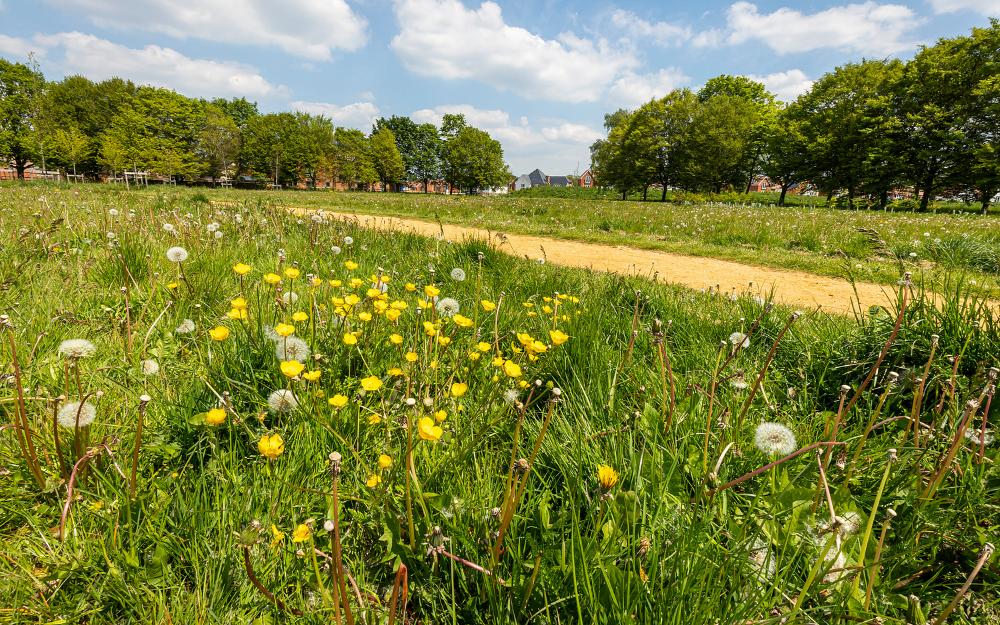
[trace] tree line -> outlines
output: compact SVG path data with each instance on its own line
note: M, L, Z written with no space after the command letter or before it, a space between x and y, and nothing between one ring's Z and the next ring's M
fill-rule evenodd
M935 45L921 48L912 59L865 60L844 65L824 75L792 103L783 106L761 84L744 77L721 76L711 79L698 92L679 88L632 111L620 110L605 116L606 138L591 145L592 166L600 184L626 194L662 185L662 201L668 188L699 192L748 191L754 179L764 175L781 190L780 204L791 187L808 182L823 194L852 208L859 204L884 208L893 190L908 189L919 198L921 211L939 194L957 195L987 208L1000 189L1000 23L992 18L990 28L974 28L969 35L940 39Z
M507 184L511 177L504 160L502 146L485 132L469 125L463 115L445 114L441 127L396 116L377 120L370 133L334 125L328 117L301 112L260 113L257 103L241 98L190 98L167 89L137 85L121 77L97 82L78 75L48 82L32 58L27 64L8 62L0 57L0 159L15 169L20 180L29 165L60 169L76 179L114 177L123 172L150 171L171 179L228 178L245 175L283 185L305 183L315 186L318 180L337 181L351 188L367 188L378 181L388 186L413 181L444 180L453 187L474 192Z

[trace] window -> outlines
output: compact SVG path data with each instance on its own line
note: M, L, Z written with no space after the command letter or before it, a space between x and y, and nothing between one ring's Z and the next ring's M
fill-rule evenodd
M590 184L591 182L591 175L590 177L589 175L585 177L585 182L586 184Z

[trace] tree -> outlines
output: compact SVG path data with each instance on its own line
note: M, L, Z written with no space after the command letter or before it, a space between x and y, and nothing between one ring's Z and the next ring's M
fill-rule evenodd
M807 181L808 161L808 148L806 139L803 133L803 108L793 103L779 113L775 121L775 130L768 135L764 151L766 157L762 163L762 171L771 181L780 185L781 190L778 205L783 206L788 191L793 185Z
M240 159L256 175L271 177L276 185L284 183L297 183L299 178L298 165L302 139L298 120L291 112L264 115L249 119L243 138L243 145Z
M428 193L429 180L441 177L441 154L443 145L437 129L433 124L425 123L416 127L413 137L414 144L408 171L408 175L423 182L425 193Z
M504 161L502 146L498 141L492 139L487 132L468 126L463 126L455 132L445 146L444 169L445 178L450 184L473 191L499 187L507 184L512 177Z
M42 77L36 76L29 66L19 63L10 63L0 57L0 156L11 160L17 172L18 179L24 180L24 171L31 158L33 150L33 119L35 86Z
M140 164L144 164L152 160L154 145L154 139L150 135L146 126L146 119L131 106L126 106L114 117L102 143L102 154L107 164L111 166L113 171L126 164L130 164L133 172L137 172ZM128 176L125 182L128 188Z
M239 156L242 140L238 126L231 117L225 114L223 110L214 105L207 105L205 123L199 134L197 151L205 163L207 173L213 178L228 175L230 163L234 163Z
M92 143L89 137L85 134L74 124L66 128L60 128L56 130L54 141L55 154L64 161L72 164L74 180L77 175L77 162L91 155L92 149Z
M369 147L372 163L379 180L383 183L384 189L388 192L388 184L402 180L405 172L404 162L397 147L395 136L387 126L373 133L369 139Z
M369 140L360 130L337 127L334 134L335 160L335 166L339 180L347 184L349 189L353 185L367 185L378 179L372 161L369 148Z
M725 188L742 188L747 176L746 165L754 136L754 128L760 121L760 110L751 102L742 98L725 95L717 95L702 103L692 120L685 142L686 159L680 178L683 187L706 189L712 192L719 192Z
M334 126L330 119L322 115L314 115L297 111L296 118L298 125L299 140L297 144L297 148L289 157L294 159L300 175L310 180L315 188L318 172L332 169L334 154Z

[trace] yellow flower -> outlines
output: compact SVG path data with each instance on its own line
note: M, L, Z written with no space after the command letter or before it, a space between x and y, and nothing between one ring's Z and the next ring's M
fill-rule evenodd
M270 529L273 538L270 544L271 547L274 548L278 547L285 538L285 534L277 529L276 525L272 525Z
M247 303L245 299L241 297L239 297L231 301L231 305L233 309L241 310L247 308Z
M264 434L258 443L258 449L260 453L270 459L274 460L283 453L284 449L283 441L278 433L270 436Z
M329 281L330 285L334 287L338 287L342 286L342 281L340 280L334 279L336 280L331 280Z
M209 411L206 416L206 421L209 425L214 426L219 425L225 422L226 414L223 409L216 408Z
M239 320L244 320L248 318L247 310L243 309L238 309L234 308L227 313L227 315L230 319Z
M468 385L464 383L454 383L451 388L451 394L455 397L459 397L463 395L468 389Z
M362 279L358 278L354 278L350 281L350 285L352 289L354 289L362 285L364 282Z
M551 307L546 305L542 307L542 311L547 314L550 314L554 311Z
M280 276L272 272L265 275L263 278L266 282L273 285L279 283L281 280Z
M525 333L516 333L517 338L521 345L527 346L531 344L534 339L529 334Z
M552 298L545 296L542 297L542 298L544 302L548 303L553 301Z
M393 367L388 370L387 374L393 376L400 376L404 374L404 373L401 369L397 367Z
M437 334L437 330L434 323L429 321L424 321L423 326L424 330L427 335L432 337Z
M473 326L473 320L465 317L459 314L455 314L452 318L455 324L460 327L467 328Z
M383 384L380 378L375 376L371 376L361 380L361 384L363 389L370 392L378 390Z
M390 322L394 322L400 317L401 313L399 310L391 309L385 312L385 316Z
M436 360L432 361L428 364L428 366L429 368L433 370L437 368L438 364Z
M229 332L228 328L222 326L218 326L208 331L211 337L211 338L217 341L222 341L229 337Z
M438 296L440 293L440 289L432 285L428 285L423 288L428 298L432 298Z
M392 334L390 337L390 341L394 344L398 345L402 343L403 342L403 338L401 335L397 334Z
M315 371L310 371L303 374L303 378L309 381L314 381L320 378L322 374L322 372L318 370L313 370Z
M415 284L411 283L406 283L405 287L407 291L412 292L416 290L416 288Z
M533 317L537 316L537 313L535 312L528 312L527 315L529 317Z
M559 299L565 300L569 298L568 294L561 294L557 297L559 297Z
M367 312L363 312L358 315L359 320L366 322L370 321L372 319L372 315Z
M560 345L568 340L569 336L561 331L557 330L550 330L549 333L551 340L554 345Z
M487 311L492 311L496 309L496 304L490 301L486 300L482 300L481 303L482 307Z
M527 388L529 386L529 382L525 380L522 380L518 382L519 387L523 389Z
M346 261L345 260L344 265L347 269L352 271L358 268L358 264L352 261Z
M481 355L479 352L478 352L472 351L474 352L469 352L469 359L474 361L479 359Z
M375 425L381 422L381 417L378 415L373 414L368 417L368 421L369 425Z
M244 275L251 271L251 267L243 263L239 263L233 266L233 270L239 275Z
M446 346L451 343L451 338L442 335L438 337L438 341L442 346Z
M506 361L502 356L497 356L491 363L495 366L502 367Z
M409 306L406 302L399 300L390 303L391 308L399 310L404 310Z
M534 303L528 302L524 302L523 305L526 308L530 308L534 306Z
M310 318L308 314L301 311L297 311L292 316L293 321L304 321Z
M489 343L483 342L479 342L476 347L482 352L488 352L490 351L492 347Z
M348 397L340 394L336 394L328 400L328 403L332 405L337 408L340 408L344 406L348 403Z
M354 345L358 343L357 338L351 333L344 333L343 340L344 344L349 345Z
M177 282L173 282L166 285L166 288L171 289L175 289L181 285Z
M283 337L287 337L294 333L295 329L293 325L280 323L274 328L277 334Z
M546 345L537 340L533 340L529 346L525 347L534 353L544 353L548 348Z
M445 421L447 417L447 413L443 410L439 410L433 415L438 423L441 423Z
M344 304L348 306L354 306L360 302L360 298L354 294L350 294L344 298Z
M379 466L383 469L385 469L391 466L392 460L390 456L385 454L379 455L378 462Z
M303 524L299 524L297 528L293 533L292 542L303 542L307 541L311 538L312 534L311 529L307 525Z
M416 353L412 352L407 352L405 355L405 359L409 362L411 363L416 362L419 358L419 357Z
M435 424L434 420L428 417L422 417L418 424L418 434L422 440L436 441L443 435L443 430Z
M374 488L379 485L382 481L381 477L374 475L370 475L365 484L370 488Z
M292 267L290 267L285 270L285 275L291 279L295 279L295 278L299 277L300 273L299 269Z
M599 465L597 469L598 473L598 479L601 487L604 491L608 491L618 483L619 474L614 469L606 465Z
M519 365L510 360L506 360L503 365L504 371L507 376L512 378L516 378L522 375L521 369Z
M389 308L389 304L384 301L380 299L373 303L373 307L379 312L385 312Z

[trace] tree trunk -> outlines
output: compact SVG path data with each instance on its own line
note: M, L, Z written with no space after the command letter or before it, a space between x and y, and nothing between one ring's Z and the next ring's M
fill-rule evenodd
M623 189L622 192L622 201L626 201L627 199L627 190Z
M74 182L78 181L77 180L77 176L75 158L73 161L73 168Z
M884 190L880 196L880 210L884 211L886 209L888 201L888 191Z
M23 181L24 179L24 171L28 160L15 157L15 167L17 171L17 179Z
M643 189L643 195L642 200L644 203L647 199L647 194L649 186L647 184Z
M984 190L981 197L982 199L982 214L986 215L988 212L992 197L996 192L991 193Z
M791 185L791 183L781 184L781 191L778 202L778 206L784 206L784 203L787 191Z
M664 202L666 201L666 197L667 189L666 190L667 185L663 183L663 187L660 202Z
M920 210L922 212L926 212L927 208L929 202L931 189L929 188L925 188L923 194L921 197Z

